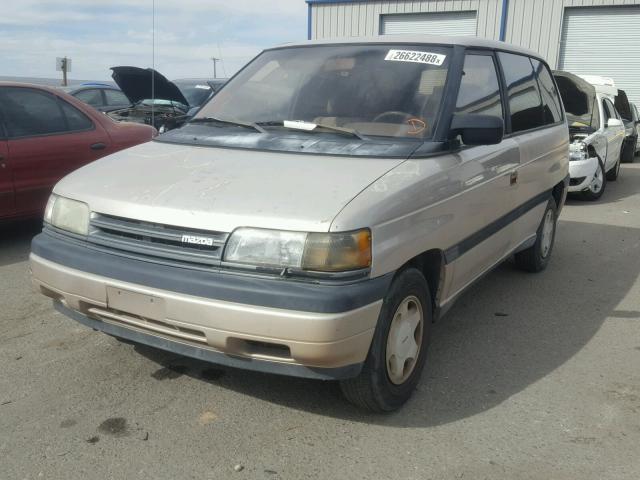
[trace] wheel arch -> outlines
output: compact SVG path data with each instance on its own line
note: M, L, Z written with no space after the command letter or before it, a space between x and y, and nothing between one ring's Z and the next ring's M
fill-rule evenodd
M432 304L432 312L436 312L439 298L444 277L444 252L439 249L430 249L414 257L405 263L398 271L399 272L409 268L417 268L424 276L428 286Z

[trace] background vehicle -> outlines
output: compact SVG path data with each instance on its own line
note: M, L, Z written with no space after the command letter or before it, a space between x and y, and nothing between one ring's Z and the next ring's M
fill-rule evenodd
M571 177L569 192L579 192L586 200L595 200L601 197L605 190L607 181L615 181L618 177L625 135L625 128L621 118L614 105L615 97L619 91L610 80L599 77L589 76L581 77L567 72L555 71L554 75L565 107L571 140L569 169Z
M63 177L77 168L116 151L151 140L155 133L151 127L133 124L119 124L77 99L55 88L15 83L0 82L0 220L42 215L46 203L54 184Z
M426 361L432 321L444 313L467 287L512 255L521 269L537 273L546 267L552 254L558 214L564 203L568 177L568 129L556 85L547 64L534 52L470 37L395 37L366 41L289 45L264 51L215 96L184 126L160 136L153 142L111 156L61 180L50 200L45 231L32 242L31 266L42 293L56 299L56 308L79 322L115 336L231 366L311 378L340 380L345 397L363 408L382 412L399 408L413 392Z
M622 90L618 89L614 104L624 124L625 130L625 137L621 155L621 162L625 163L629 163L633 162L635 154L636 146L638 142L638 136L637 125L634 119L634 113L631 104L628 100L626 93Z
M153 124L160 133L179 127L192 117L201 105L207 101L224 83L225 79L218 79L214 81L199 79L187 79L171 82L155 70L128 66L120 66L111 68L113 79L130 101L130 105L125 108L109 112L108 116L118 121L130 121L149 125Z
M77 98L85 103L102 112L106 112L126 107L130 104L128 98L116 87L112 85L101 83L85 83L79 86L63 87L62 90Z
M636 133L636 143L634 151L634 155L638 155L640 152L640 113L637 107L634 103L631 103L632 120Z

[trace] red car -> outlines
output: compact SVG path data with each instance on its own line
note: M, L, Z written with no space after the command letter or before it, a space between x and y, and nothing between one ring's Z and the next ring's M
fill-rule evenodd
M147 125L117 122L64 92L48 87L15 83L0 82L0 220L38 216L42 215L48 198L55 183L71 171L106 155L151 140L157 133L155 129Z

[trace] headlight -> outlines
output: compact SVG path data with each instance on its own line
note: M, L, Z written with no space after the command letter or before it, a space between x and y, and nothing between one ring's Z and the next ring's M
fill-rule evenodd
M225 261L234 263L281 268L291 268L312 271L337 272L355 270L369 267L371 263L371 235L368 229L343 233L306 233L247 228L239 228L233 232L226 245L224 256Z
M570 153L569 157L570 161L584 160L588 157L587 146L582 142L576 142L570 144L569 154Z
M44 220L48 223L57 228L81 235L88 235L88 230L90 213L88 205L85 203L52 194L46 206Z

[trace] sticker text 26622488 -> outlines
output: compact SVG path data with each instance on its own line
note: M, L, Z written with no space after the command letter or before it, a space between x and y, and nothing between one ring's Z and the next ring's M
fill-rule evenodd
M391 49L387 54L385 58L386 61L397 61L419 63L441 66L447 56L445 55L434 53L418 51L400 50L395 50Z

